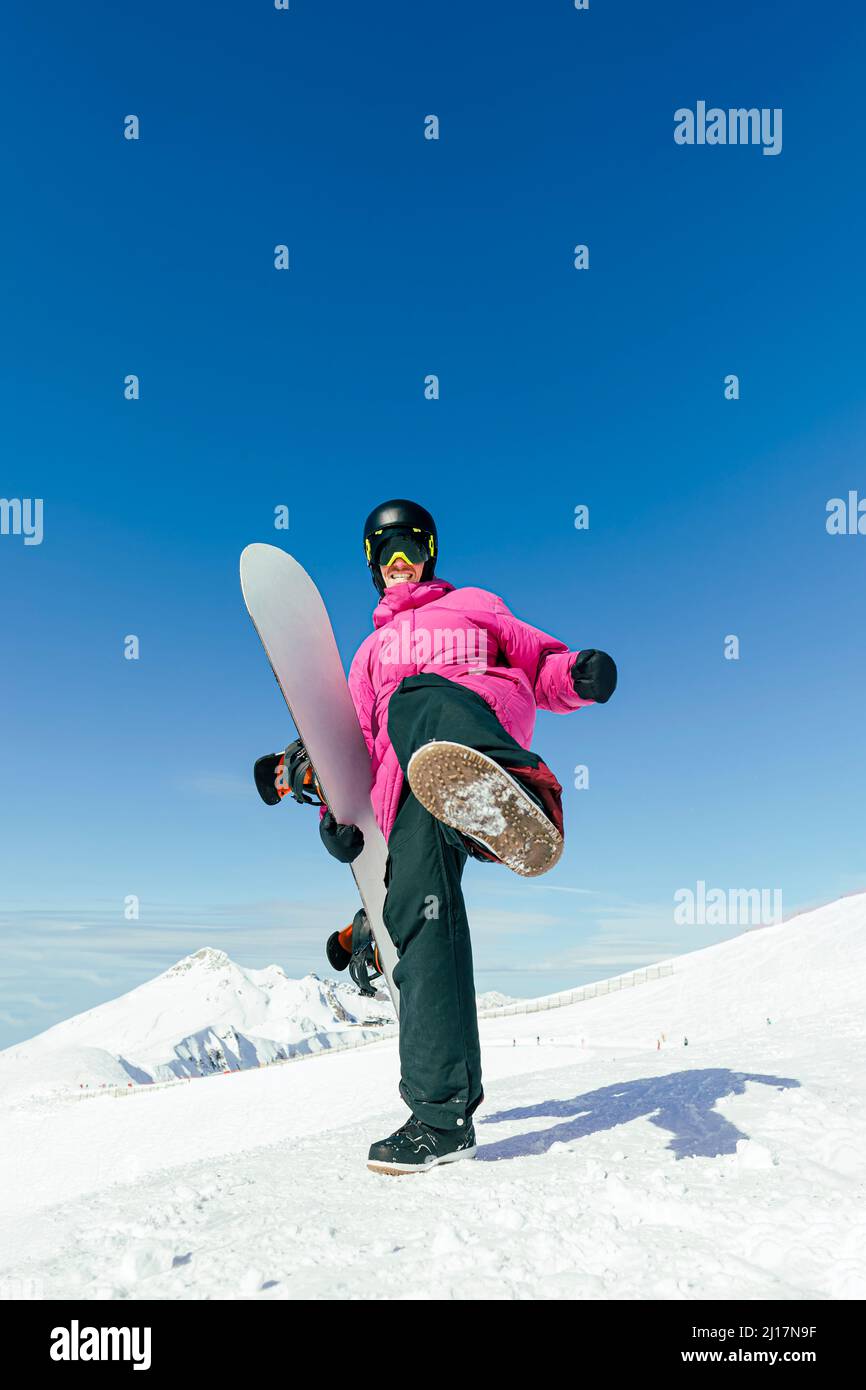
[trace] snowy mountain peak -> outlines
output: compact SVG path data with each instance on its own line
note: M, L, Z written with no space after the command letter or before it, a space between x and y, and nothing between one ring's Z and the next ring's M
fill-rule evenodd
M199 969L214 971L221 970L227 967L233 967L233 963L228 955L222 950L208 946L201 949L179 961L165 972L162 978L167 978L188 973L193 970Z
M345 1030L374 1039L378 1030L396 1021L390 1000L363 996L354 984L324 980L312 973L300 979L289 978L281 967L272 964L260 969L239 967L222 949L205 947L185 957L158 976L123 995L76 1016L0 1054L0 1090L24 1094L137 1083L240 1070L291 1056L330 1047Z

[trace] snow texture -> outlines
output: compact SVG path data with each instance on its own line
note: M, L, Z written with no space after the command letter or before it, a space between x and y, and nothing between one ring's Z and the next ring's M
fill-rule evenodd
M0 1292L38 1297L215 1299L380 1298L860 1299L866 1296L866 1021L866 894L677 959L674 973L640 987L545 1012L482 1021L485 1102L476 1115L479 1157L400 1179L372 1173L365 1166L368 1146L403 1122L396 1038L290 1065L256 1068L79 1103L43 1091L53 1055L45 1036L3 1055L4 1141L0 1155ZM178 1022L186 1039L215 1024L200 1003L198 968L195 958L141 989L166 1000L164 1017L150 1013L145 1049L135 991L116 1002L112 1028L93 1033L88 1014L52 1030L58 1050L79 1048L81 1064L117 1066L116 1056L177 1056ZM234 979L250 1018L266 1037L267 1008L223 958L213 977ZM308 986L261 972L238 971L256 989Z
M443 820L470 834L494 836L502 834L506 828L508 821L502 806L509 800L516 802L518 796L507 791L499 780L489 774L479 774L471 782L453 787L443 798Z

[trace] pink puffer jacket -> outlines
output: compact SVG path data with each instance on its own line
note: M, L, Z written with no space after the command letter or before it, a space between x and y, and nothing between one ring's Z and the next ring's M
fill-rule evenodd
M359 648L350 668L349 688L372 760L372 801L377 821L387 839L396 816L403 775L387 733L387 707L392 693L403 678L429 671L464 685L481 695L492 707L502 726L522 747L529 748L538 708L563 714L594 702L581 698L573 689L570 671L578 652L569 650L564 643L517 619L497 595L475 587L457 589L445 580L435 579L426 582L406 583L386 590L373 615L375 629Z

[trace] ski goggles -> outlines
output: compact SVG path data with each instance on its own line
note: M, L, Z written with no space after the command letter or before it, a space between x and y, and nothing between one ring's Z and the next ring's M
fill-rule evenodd
M368 564L387 568L399 558L404 559L407 564L413 565L427 561L435 556L435 543L432 534L424 532L420 528L402 529L393 529L383 528L365 538L365 549Z

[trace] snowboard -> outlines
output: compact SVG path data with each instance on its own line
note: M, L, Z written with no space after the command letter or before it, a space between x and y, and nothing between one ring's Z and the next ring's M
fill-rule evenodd
M246 607L313 766L327 804L338 822L358 825L364 835L364 848L351 867L368 919L395 1011L399 1014L399 990L392 979L398 956L383 920L387 845L374 816L370 795L371 765L368 750L356 715L327 610L318 589L303 567L288 553L273 545L256 543L245 547L240 560L241 587Z

